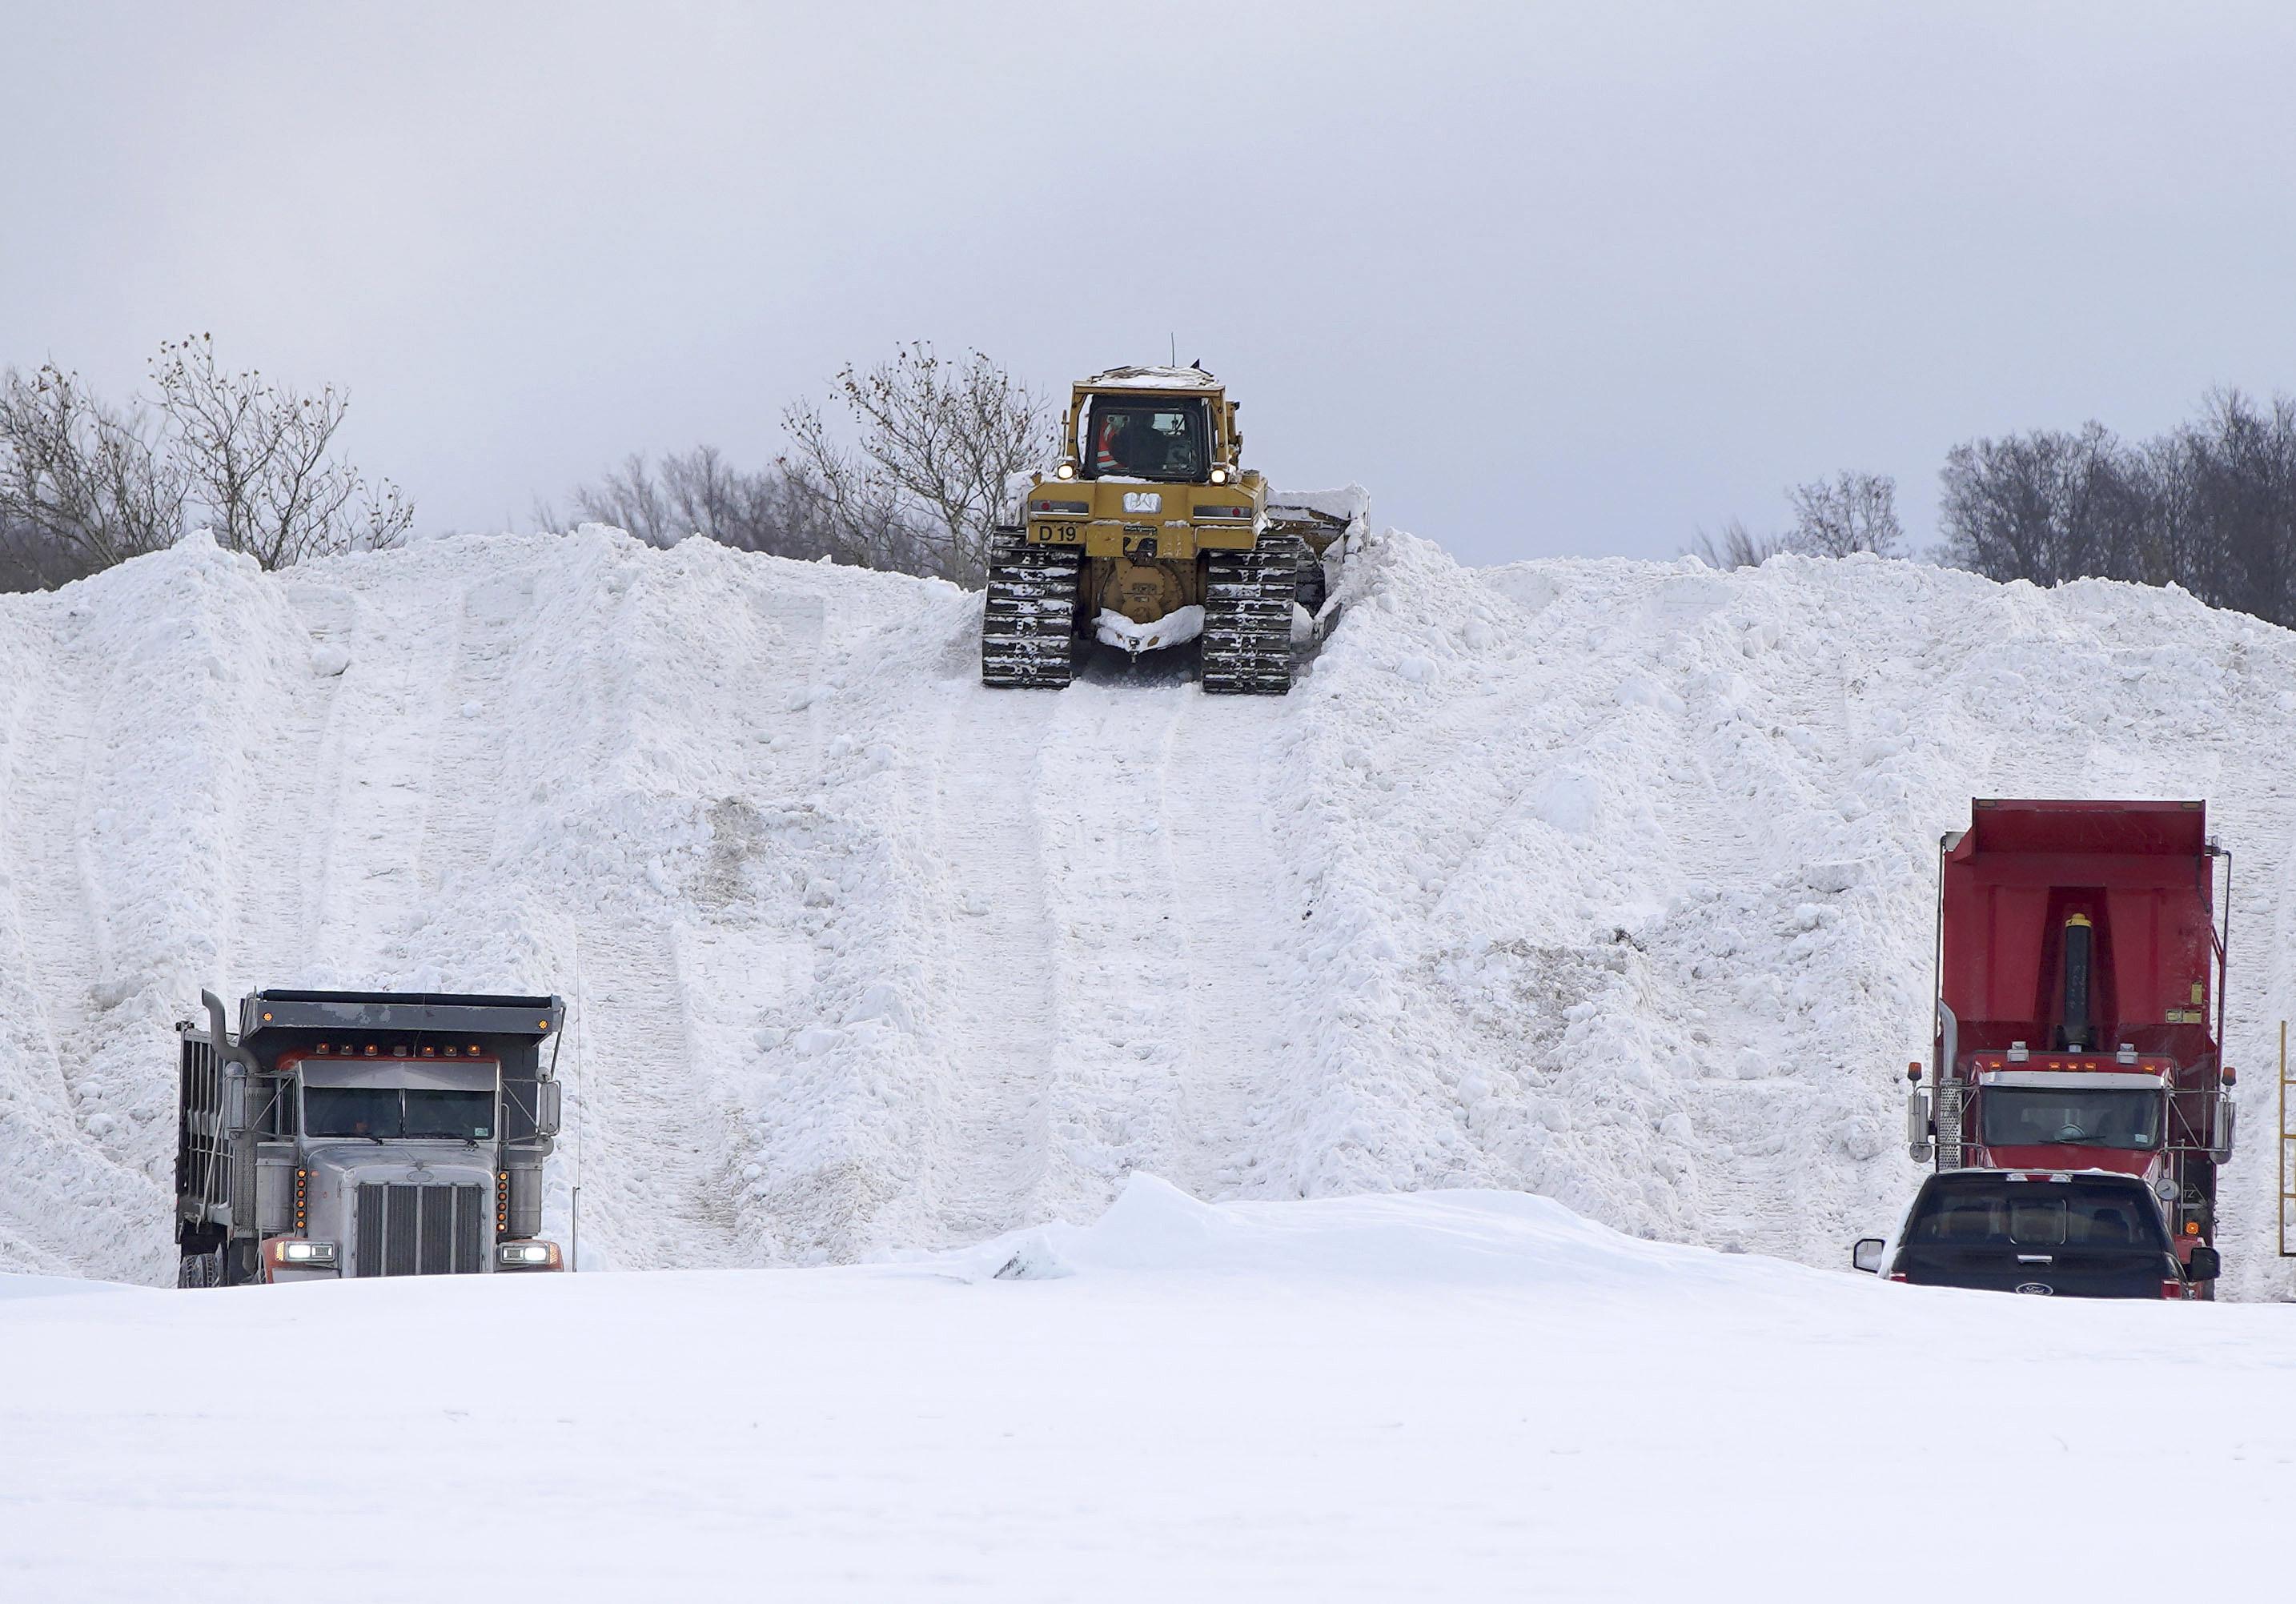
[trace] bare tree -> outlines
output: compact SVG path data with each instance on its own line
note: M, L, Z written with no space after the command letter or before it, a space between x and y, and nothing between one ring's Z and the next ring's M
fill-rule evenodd
M95 567L78 552L65 547L47 533L29 525L0 516L0 593L49 590L96 571Z
M217 364L209 335L164 344L152 368L161 407L174 430L177 455L193 500L203 506L220 544L253 555L266 569L277 569L309 557L396 544L412 524L414 508L388 480L372 486L330 452L348 407L348 397L329 385L312 397L266 381L258 370L232 372Z
M1685 549L1716 569L1729 569L1755 567L1781 553L1840 558L1861 552L1892 557L1902 555L1903 534L1894 509L1894 480L1890 476L1844 471L1829 480L1808 481L1786 492L1794 515L1794 525L1784 535L1757 535L1734 516L1722 526L1718 536L1699 532L1696 544Z
M1845 471L1831 480L1808 481L1788 492L1796 522L1784 541L1784 548L1807 555L1833 557L1869 552L1887 557L1900 555L1902 531L1894 507L1894 479L1890 476Z
M990 532L1000 515L1010 475L1046 461L1055 449L1048 404L978 351L955 360L940 358L926 342L914 342L865 373L847 365L834 380L832 399L854 434L849 447L816 406L800 401L783 414L792 449L781 462L798 502L828 530L840 560L980 583L985 574Z
M1989 577L2050 585L2090 576L2156 584L2177 583L2212 605L2237 609L2277 623L2296 625L2296 400L2280 397L2262 406L2234 389L2212 393L2202 418L2143 445L2125 445L2094 421L2075 432L2043 430L1956 446L1941 475L1941 560Z
M146 417L141 412L113 409L95 397L78 375L49 364L28 376L11 369L0 375L0 515L19 567L35 562L41 575L89 573L171 543L180 531L184 488L182 476L155 451Z
M581 519L611 525L632 535L648 545L666 549L693 530L676 528L668 512L668 499L643 454L631 454L619 469L610 470L598 484L578 487L573 494L574 510Z
M1786 548L1782 537L1757 536L1748 528L1741 519L1734 517L1721 526L1718 536L1700 530L1696 545L1687 549L1702 559L1710 567L1724 570L1757 567Z
M706 445L662 457L658 468L635 454L595 484L577 487L571 508L578 517L619 527L651 545L665 548L694 536L742 550L808 561L837 553L825 522L779 468L749 471L729 464L717 447ZM563 527L554 510L545 504L536 509L536 521L545 529Z

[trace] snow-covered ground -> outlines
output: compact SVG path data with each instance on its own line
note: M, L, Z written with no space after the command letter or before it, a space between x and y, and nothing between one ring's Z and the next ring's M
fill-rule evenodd
M0 1596L80 1600L476 1598L586 1600L1923 1600L1972 1583L2000 1597L2129 1598L2268 1589L2296 1469L2296 1387L2281 1309L2250 1305L2098 1305L1890 1287L1862 1277L1618 1237L1539 1198L1480 1191L1207 1207L1140 1177L1101 1223L908 1264L838 1269L354 1282L197 1294L0 1277Z
M2230 1056L2242 1068L2247 1148L2226 1175L2227 1291L2263 1298L2296 1288L2273 1251L2271 1027L2291 1006L2296 803L2284 745L2296 707L2296 635L2167 593L2092 582L2047 593L1902 564L1780 560L1751 573L1601 560L1470 570L1409 536L1372 541L1337 629L1288 700L1207 699L1168 666L1099 669L1061 694L987 692L976 683L977 599L942 585L738 554L696 540L663 553L596 528L570 536L457 537L268 575L198 540L53 594L0 599L0 1268L166 1281L175 1020L199 992L294 984L555 990L574 1008L561 1070L579 1122L554 1168L552 1229L579 1173L586 1266L662 1268L832 1263L974 1241L1056 1215L1090 1220L1137 1170L1206 1198L1263 1199L1467 1186L1530 1191L1635 1235L1841 1265L1849 1238L1887 1227L1915 1178L1899 1145L1903 1064L1925 1051L1935 842L1979 794L2205 797L2236 862Z

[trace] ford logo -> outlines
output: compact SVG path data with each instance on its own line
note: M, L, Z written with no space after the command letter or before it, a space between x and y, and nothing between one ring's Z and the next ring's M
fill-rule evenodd
M2042 1296L2052 1296L2054 1289L2046 1284L2035 1281L2029 1281L2016 1286L2013 1289L2016 1293Z

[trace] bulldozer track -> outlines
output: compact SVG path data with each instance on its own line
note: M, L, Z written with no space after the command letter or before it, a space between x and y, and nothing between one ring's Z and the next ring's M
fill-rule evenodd
M1292 625L1305 544L1295 532L1264 532L1252 551L1213 553L1208 560L1205 585L1205 617L1201 646L1201 683L1205 693L1287 694L1292 686Z
M1029 544L1017 531L996 534L992 547L982 628L981 661L983 683L993 686L1058 688L1069 684L1073 675L1074 626L1080 559L1075 549Z

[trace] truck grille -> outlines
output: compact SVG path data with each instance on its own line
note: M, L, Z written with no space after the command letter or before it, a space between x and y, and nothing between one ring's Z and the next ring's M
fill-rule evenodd
M352 1272L357 1277L479 1273L483 1267L485 1189L476 1184L428 1185L364 1183L357 1187L357 1252Z

